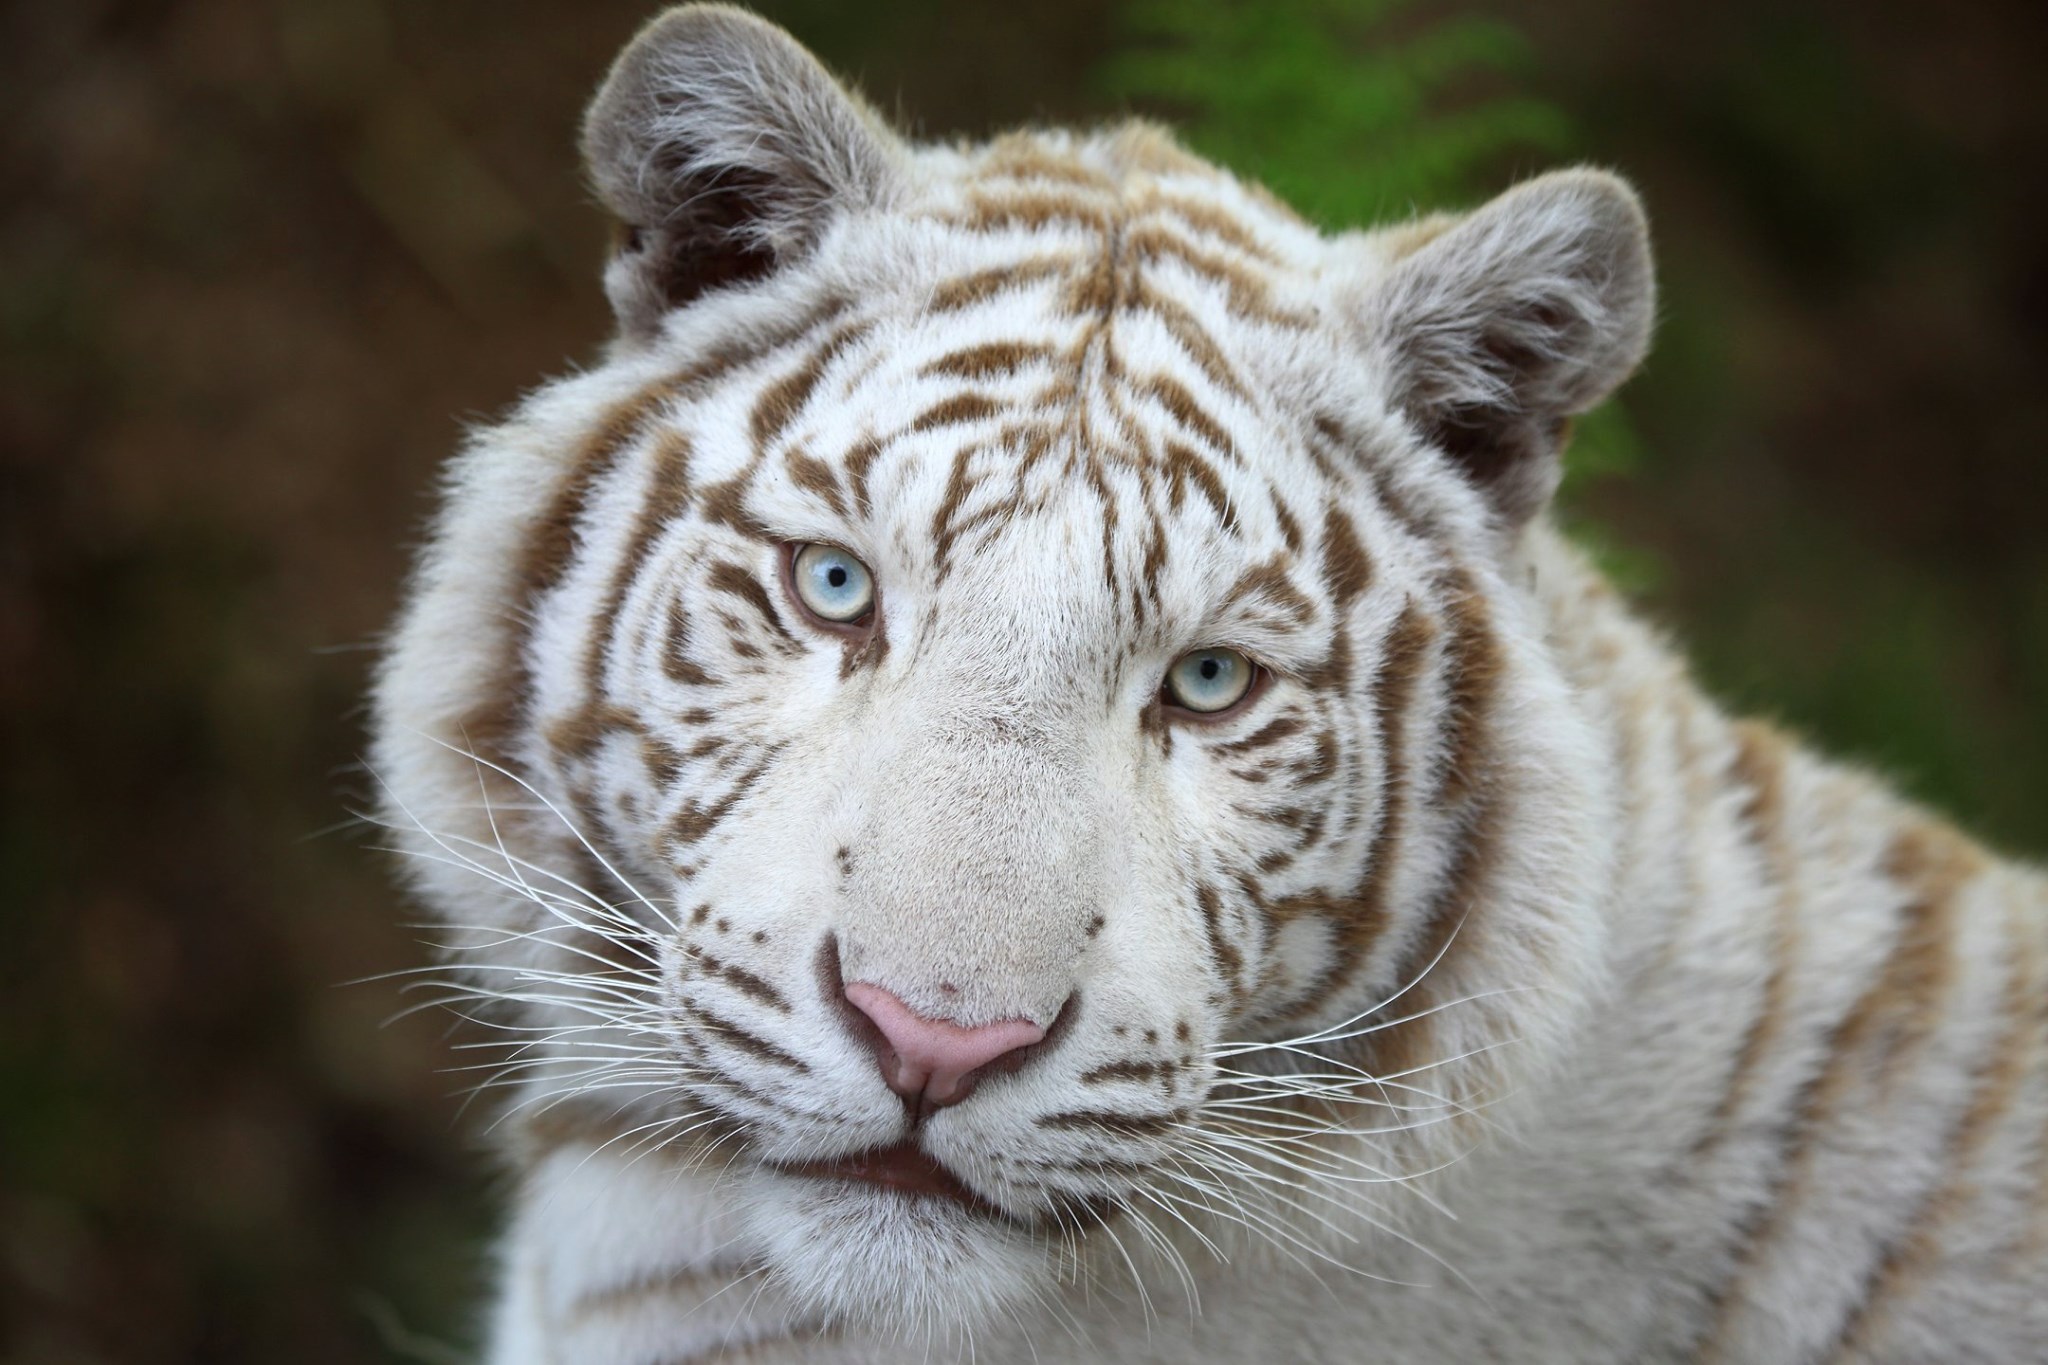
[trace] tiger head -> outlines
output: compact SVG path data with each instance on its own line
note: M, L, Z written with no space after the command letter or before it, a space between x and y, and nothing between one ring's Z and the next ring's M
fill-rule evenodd
M1487 1133L1484 1105L1542 1073L1582 1014L1599 960L1611 809L1588 724L1544 651L1526 579L1568 418L1605 397L1641 357L1652 306L1645 224L1625 185L1583 169L1532 180L1469 215L1331 237L1144 125L935 149L905 144L781 31L732 9L697 5L655 19L619 60L589 111L582 142L596 191L623 225L605 279L620 331L600 365L544 387L463 453L380 682L376 760L424 895L450 922L456 962L517 1043L518 1122L591 1122L682 1160L711 1157L760 1261L786 1294L826 1316L974 1322L1134 1244L1397 1234L1440 1167Z

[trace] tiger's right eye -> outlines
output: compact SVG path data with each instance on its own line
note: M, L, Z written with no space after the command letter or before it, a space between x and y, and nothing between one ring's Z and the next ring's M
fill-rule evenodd
M844 549L819 542L798 546L791 560L790 575L793 590L803 608L825 623L837 625L858 624L874 607L875 591L871 573L863 563Z
M1166 674L1163 691L1170 703L1196 715L1210 716L1229 710L1246 696L1259 676L1257 668L1243 653L1228 648L1208 648L1190 652L1176 660Z

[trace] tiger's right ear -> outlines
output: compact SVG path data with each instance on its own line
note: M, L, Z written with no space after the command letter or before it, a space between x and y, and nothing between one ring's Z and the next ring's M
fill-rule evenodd
M596 192L622 224L621 242L605 273L606 290L624 333L641 338L653 334L666 314L711 289L760 277L813 247L836 214L887 205L901 180L904 147L874 112L844 88L785 31L744 11L724 5L696 4L671 9L648 23L621 54L585 114L580 148Z

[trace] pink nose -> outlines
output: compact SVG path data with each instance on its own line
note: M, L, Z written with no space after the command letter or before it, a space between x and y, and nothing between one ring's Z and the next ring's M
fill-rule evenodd
M938 1108L958 1102L971 1090L976 1072L999 1058L1042 1041L1046 1030L1028 1020L1014 1019L973 1027L922 1017L887 989L870 983L850 983L844 987L845 998L870 1019L881 1033L876 1048L885 1081L897 1094Z

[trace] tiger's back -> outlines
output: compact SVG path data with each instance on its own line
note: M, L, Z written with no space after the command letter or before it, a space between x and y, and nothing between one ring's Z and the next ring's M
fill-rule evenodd
M1331 239L1149 129L1021 134L969 149L908 148L778 31L729 9L692 6L650 24L597 97L584 141L597 189L625 226L606 280L621 332L602 365L545 387L463 454L380 683L377 759L423 895L449 921L456 986L506 1039L507 1157L522 1177L492 1349L499 1362L900 1357L906 1345L980 1359L2020 1360L2048 1341L2048 890L1866 779L1718 711L1545 520L1566 419L1602 399L1642 357L1653 309L1645 226L1627 187L1591 171L1539 178L1472 214Z

